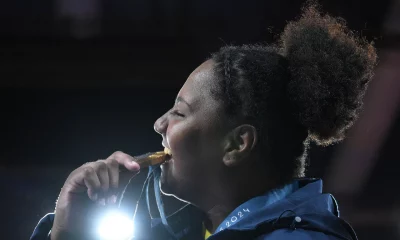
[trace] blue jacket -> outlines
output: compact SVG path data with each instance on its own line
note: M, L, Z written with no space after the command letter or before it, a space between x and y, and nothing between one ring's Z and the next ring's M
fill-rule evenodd
M264 195L253 198L239 206L223 221L216 231L208 240L243 239L269 240L292 239L306 240L310 239L325 240L343 239L350 240L357 240L356 236L350 225L340 218L337 203L331 194L322 194L322 180L314 179L302 179L296 180L282 188L270 191ZM133 239L150 239L154 240L163 239L179 239L204 240L202 225L202 213L190 205L167 217L169 228L169 232L160 219L140 219L141 226L134 225L138 229L137 236ZM40 221L30 240L47 240L54 216L53 214L48 214Z

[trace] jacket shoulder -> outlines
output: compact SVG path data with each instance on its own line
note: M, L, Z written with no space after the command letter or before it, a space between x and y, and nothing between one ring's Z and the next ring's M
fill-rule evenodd
M308 240L340 240L337 237L320 232L308 230L300 229L293 230L291 229L279 229L270 233L260 236L254 240L278 240L289 239Z
M46 240L50 239L49 236L50 231L52 227L54 219L54 214L52 213L48 213L50 214L45 215L39 222L35 228L33 233L30 238L30 240Z

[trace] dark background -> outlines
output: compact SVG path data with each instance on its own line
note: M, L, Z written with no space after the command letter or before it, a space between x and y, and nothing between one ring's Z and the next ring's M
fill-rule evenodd
M266 1L157 0L137 1L130 0L40 1L15 0L0 3L0 101L2 112L0 123L0 181L2 214L1 221L1 239L28 239L38 220L47 212L52 212L59 191L69 172L84 163L107 157L116 150L121 150L133 155L161 149L161 139L153 130L153 123L163 112L170 108L179 89L193 69L220 47L226 44L268 43L273 41L289 20L293 20L300 12L301 1L276 0ZM393 112L392 124L373 158L375 162L374 168L356 194L337 192L338 199L343 208L343 217L351 222L359 235L360 239L395 239L400 237L400 211L397 174L399 174L398 151L400 132L400 121ZM336 16L344 17L351 28L375 42L379 50L385 49L383 26L386 14L391 7L390 1L326 0L321 2L325 10ZM328 178L339 145L326 148L311 147L309 176Z

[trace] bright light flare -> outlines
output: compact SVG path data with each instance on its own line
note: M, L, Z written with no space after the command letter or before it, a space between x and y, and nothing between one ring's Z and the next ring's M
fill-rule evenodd
M134 228L132 219L125 215L116 211L107 213L101 220L98 229L98 234L101 240L127 240L133 237Z

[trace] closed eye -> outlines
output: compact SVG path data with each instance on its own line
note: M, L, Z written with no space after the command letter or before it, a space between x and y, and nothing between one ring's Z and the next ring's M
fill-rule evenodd
M172 115L180 117L185 117L185 115L184 115L178 111L177 110L173 110L169 113Z

